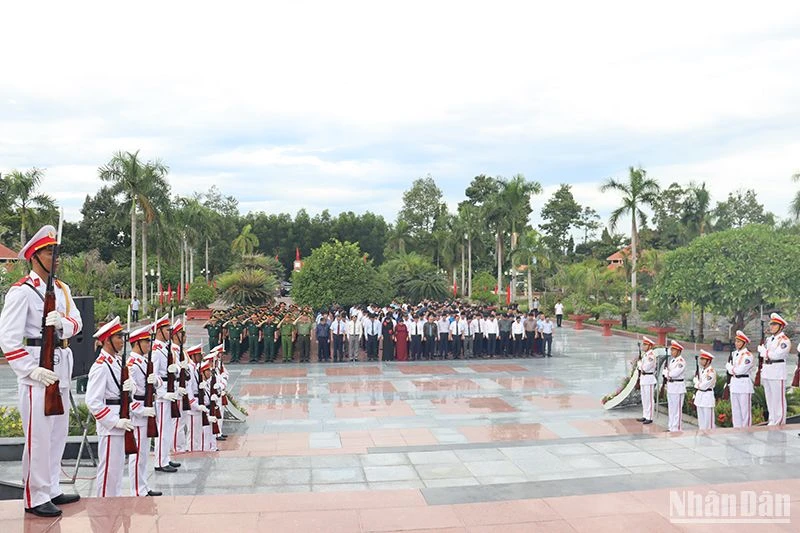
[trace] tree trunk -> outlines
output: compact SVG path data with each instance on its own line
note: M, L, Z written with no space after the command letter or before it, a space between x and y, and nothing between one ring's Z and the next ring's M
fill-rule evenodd
M498 301L500 301L502 292L502 233L499 229L496 234L497 266L497 295Z
M466 293L465 287L466 282L465 277L465 247L462 240L461 249L461 293L463 297Z
M186 241L182 240L180 246L180 276L178 292L179 295L182 295L184 285L185 267L185 242ZM179 301L180 304L180 298Z
M25 246L27 241L25 227L25 207L23 203L20 213L20 249Z
M136 242L136 227L137 223L136 208L136 204L134 200L131 209L131 260L130 264L131 276L130 294L131 300L136 293L136 254L135 250Z
M532 266L533 265L529 264L527 270L527 286L528 288L527 293L528 307L529 313L533 309L532 284Z
M208 285L209 281L209 268L208 264L209 260L209 254L208 250L209 240L207 237L205 240L205 279Z
M472 279L473 275L472 270L472 256L471 235L468 239L468 278L469 276L468 283L469 283L468 288L468 296L471 300L472 296Z
M194 278L194 248L191 246L189 246L189 275L187 280L189 283L193 282Z
M149 312L148 307L147 276L147 227L146 222L143 218L142 225L142 245L141 262L142 274L141 281L142 289L141 293L142 295L141 299L142 315L146 316Z
M699 343L704 343L704 305L701 305L700 308L699 320L698 325L699 323L698 330L699 330L697 339Z
M511 246L510 255L511 261L511 301L513 304L516 300L517 292L517 284L516 282L517 278L516 257L514 253L516 250L518 237L515 228L515 223L512 221Z
M632 210L631 214L632 218L631 243L632 268L631 279L631 290L632 294L631 309L631 314L635 321L636 320L637 310L637 291L636 293L637 285L637 231L635 210Z

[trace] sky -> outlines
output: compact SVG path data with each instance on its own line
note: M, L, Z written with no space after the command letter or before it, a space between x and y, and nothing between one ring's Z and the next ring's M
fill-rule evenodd
M609 177L626 178L628 166L642 166L663 185L704 181L716 203L738 188L755 188L766 208L784 218L799 183L790 181L800 162L800 2L531 2L410 1L398 2L58 2L16 2L4 6L0 73L0 173L37 166L46 170L43 188L65 208L67 220L78 221L83 200L101 186L97 169L119 149L167 163L173 192L184 196L216 186L239 199L240 211L335 213L374 211L394 222L404 193L415 178L433 175L452 211L475 174L509 177L519 173L542 184L545 193L533 198L534 224L545 200L563 183L571 184L577 202L594 207L605 219L620 197L597 189Z

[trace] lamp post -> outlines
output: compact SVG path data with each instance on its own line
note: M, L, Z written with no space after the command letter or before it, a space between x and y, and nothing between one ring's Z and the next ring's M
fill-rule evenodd
M154 283L157 278L157 275L152 267L145 275L146 279L149 283L150 287L150 295L151 303L155 306L154 293Z

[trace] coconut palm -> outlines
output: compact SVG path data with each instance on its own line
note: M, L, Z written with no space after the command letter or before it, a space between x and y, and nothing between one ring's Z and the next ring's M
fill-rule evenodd
M790 207L791 213L796 219L800 219L800 191L798 191L795 196L791 203ZM795 181L800 182L800 172L793 174L792 179Z
M54 199L44 193L36 193L44 175L42 170L35 167L25 172L14 170L5 177L3 191L9 210L19 218L20 230L20 248L27 242L27 230L42 221L42 211L46 212L48 216L52 215L56 208Z
M134 153L117 151L107 164L99 168L99 176L101 180L111 183L110 189L115 194L122 194L125 198L125 202L130 202L131 226L131 298L136 294L136 256L137 216L139 208L143 213L145 219L151 221L155 219L155 211L152 200L154 195L163 193L169 189L165 177L168 171L168 167L159 161L142 162L138 150Z
M248 254L252 254L259 244L259 239L252 231L252 225L250 224L245 225L240 234L233 241L231 247L232 252L242 255Z
M479 208L472 204L465 202L459 205L458 212L458 216L460 220L460 225L463 229L466 236L467 244L467 278L468 286L466 293L470 299L472 296L472 247L473 239L480 231L483 222Z
M612 231L616 229L619 219L626 214L631 216L631 259L632 263L631 280L631 313L635 318L637 309L637 267L638 221L645 223L646 215L642 210L643 205L652 207L657 200L660 188L657 182L651 178L648 178L645 170L641 168L635 168L630 166L627 183L610 178L600 187L600 192L616 191L622 194L622 205L611 213L609 224Z
M532 272L535 267L549 268L550 262L548 248L541 239L541 235L535 229L531 229L521 235L516 249L512 252L511 256L512 266L517 264L526 266L528 292L527 290L528 309L533 309L533 297Z
M404 220L397 220L397 222L391 227L387 237L387 252L393 252L401 255L406 253L407 249L406 248L411 240L410 228L408 223Z
M704 182L700 185L691 182L687 190L687 198L684 207L684 214L681 220L692 236L703 236L708 230L710 214L710 195Z

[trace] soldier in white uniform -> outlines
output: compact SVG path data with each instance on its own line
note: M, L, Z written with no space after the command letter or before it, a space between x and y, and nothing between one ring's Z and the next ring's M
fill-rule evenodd
M751 400L753 392L753 384L750 378L750 372L754 364L754 357L746 347L750 340L742 331L737 330L734 342L736 349L731 355L731 361L726 364L727 373L731 375L729 388L732 413L732 423L735 428L751 426Z
M56 229L48 225L41 228L25 245L19 253L19 258L29 262L32 270L28 275L19 280L8 290L0 318L0 346L9 365L18 378L19 408L26 440L22 458L22 476L25 511L38 516L50 517L61 515L61 510L56 506L78 501L80 496L63 494L59 486L60 464L67 437L69 417L69 389L73 364L72 352L66 343L82 329L81 316L74 303L69 286L55 279L54 288L56 303L55 310L48 314L44 324L55 327L57 337L61 339L54 350L54 371L39 366L45 291L48 277L53 263L53 248L56 244ZM44 416L45 387L57 381L65 413L61 415Z
M786 360L789 356L791 348L791 342L783 330L787 323L778 313L771 313L769 327L771 335L765 339L765 344L758 347L759 357L763 359L761 378L765 394L769 416L768 425L775 425L786 424L786 395L785 390L786 368Z
M218 423L218 419L213 415L212 404L216 404L220 397L211 389L211 374L215 371L214 366L215 356L212 352L204 357L200 366L200 375L202 379L199 385L204 391L204 405L207 409L208 425L202 426L203 438L202 447L203 451L217 451L216 438L213 432L213 424Z
M120 418L121 399L120 395L120 384L122 368L122 361L120 355L124 346L124 332L118 316L97 331L94 336L102 345L102 350L89 372L85 401L95 419L98 437L98 465L95 485L97 497L109 497L120 496L125 462L125 448L124 439L125 431L134 431L134 426L129 418ZM132 395L136 395L136 388L132 379L128 378L121 386L122 390Z
M199 366L197 363L202 357L202 344L198 344L187 349L186 351L189 379L187 383L187 388L190 400L190 410L186 412L188 416L187 425L188 435L186 443L187 451L202 451L204 447L202 419L202 413L208 414L208 408L198 402L200 388L199 371Z
M669 418L668 431L673 432L682 431L682 408L686 389L684 379L686 364L684 359L681 354L683 350L683 346L673 340L670 345L670 349L671 357L662 375L667 382L667 393Z
M655 345L654 341L644 335L642 341L644 353L642 355L641 360L637 362L637 368L639 372L639 381L642 404L642 418L636 419L644 424L650 424L653 422L654 410L654 396L655 386L657 382L655 375L657 362L657 357L653 349Z
M229 376L227 370L223 367L222 358L224 351L224 345L220 344L211 350L215 357L214 362L214 370L217 376L216 387L214 393L217 397L217 401L219 406L219 411L223 416L218 419L220 433L215 440L226 440L227 436L223 433L224 411L224 403L223 399L227 394L227 384Z
M693 383L696 390L695 398L693 402L697 409L698 427L702 430L712 430L715 426L714 421L715 403L714 388L716 384L716 374L711 364L714 357L710 352L701 349L699 357L699 370L698 375L693 378Z
M173 419L171 412L172 403L178 400L180 395L176 384L174 392L169 393L167 389L169 374L177 376L179 366L174 363L170 369L168 362L168 341L170 334L170 320L167 314L155 321L156 334L153 349L154 372L160 379L156 390L155 407L159 434L155 447L155 471L171 473L177 472L180 463L171 461L170 455L177 419Z
M172 444L172 452L179 453L187 452L187 435L190 429L190 425L191 421L190 416L192 395L190 386L192 373L189 370L189 360L185 353L181 353L181 346L185 339L185 334L184 326L181 320L177 319L172 327L172 353L174 364L178 365L179 369L178 376L186 370L187 376L185 383L185 387L178 386L176 389L180 397L178 401L180 412L180 418L176 421ZM183 409L183 396L189 396L190 409L185 410Z
M150 440L147 435L148 418L155 417L155 407L144 407L146 386L150 384L157 388L160 380L157 376L154 365L152 374L147 375L147 359L150 351L152 326L148 325L130 333L129 340L131 347L131 352L126 362L130 378L134 381L137 392L133 397L130 407L131 421L135 428L134 432L138 450L137 454L128 455L128 469L132 496L161 496L162 492L149 489L147 478L147 465L150 449Z

